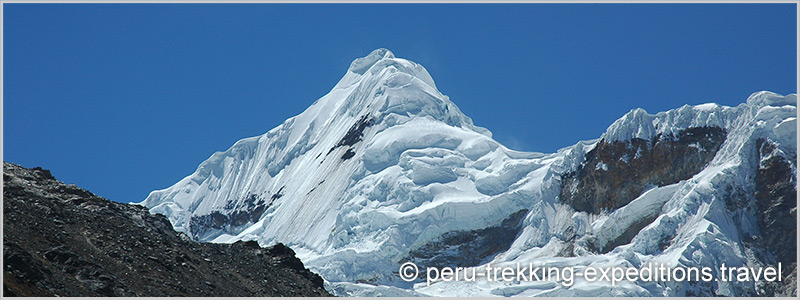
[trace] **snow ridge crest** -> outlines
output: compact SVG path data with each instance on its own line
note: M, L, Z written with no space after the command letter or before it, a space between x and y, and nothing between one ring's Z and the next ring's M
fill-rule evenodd
M395 58L394 54L390 50L383 48L378 49L374 50L368 55L364 57L355 59L352 63L348 71L353 72L359 74L363 74L376 63L381 60L386 59L390 59Z
M760 91L750 95L746 102L734 107L725 106L714 103L708 103L696 105L685 105L679 108L655 114L649 114L644 109L638 108L632 110L611 124L601 138L608 142L630 140L636 138L649 140L660 134L677 132L692 127L717 127L724 128L728 126L744 113L746 114L753 113L764 107L797 106L796 94L791 94L784 96L768 91Z

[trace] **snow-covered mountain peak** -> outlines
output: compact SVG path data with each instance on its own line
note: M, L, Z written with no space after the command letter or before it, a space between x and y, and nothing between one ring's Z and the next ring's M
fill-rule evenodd
M782 96L767 92L754 93L747 102L734 107L708 103L652 114L636 108L615 121L599 139L582 142L551 154L514 152L492 139L490 131L474 125L447 96L439 92L425 67L394 55L390 50L378 49L352 63L338 84L304 111L262 135L240 140L227 150L215 153L190 175L169 188L152 192L141 204L168 217L174 227L198 240L223 243L249 239L267 245L279 242L289 245L311 269L321 274L338 295L368 295L363 293L402 295L413 290L428 295L682 295L692 293L730 295L746 294L728 286L697 287L658 283L612 287L579 283L572 289L549 283L496 283L440 282L428 287L402 281L396 274L401 263L411 261L422 267L435 265L473 267L526 263L571 265L638 266L651 262L712 266L718 257L735 266L761 262L739 254L739 233L755 234L759 217L743 207L757 207L756 199L768 199L770 178L794 178L796 171L796 95ZM606 197L610 186L622 196ZM751 195L760 186L765 196Z
M348 71L359 74L363 74L371 67L376 63L381 60L386 59L391 59L395 58L394 54L390 50L383 48L378 49L374 50L368 55L364 57L355 59L352 63Z
M197 239L210 240L223 235L238 234L247 226L262 227L269 222L257 218L269 214L279 207L301 214L322 218L340 202L332 198L324 205L294 210L305 199L338 195L358 178L378 172L399 162L404 151L411 149L440 148L450 151L466 151L461 157L479 157L498 148L489 131L473 124L448 97L438 91L425 68L411 61L394 57L393 52L378 48L365 57L355 60L339 84L297 116L292 117L263 135L240 140L227 150L216 153L198 167L197 171L170 188L152 192L142 204L169 217L177 230L193 234ZM294 228L295 234L330 230L332 218L299 228L293 222L280 223ZM450 179L454 173L435 173L414 179L420 182ZM448 156L453 154L419 152L413 158L411 164L421 156ZM305 239L310 248L328 237L319 236L317 240ZM234 222L233 214L249 210L246 217ZM208 230L209 224L226 223L220 230ZM294 200L282 206L277 205L283 195ZM285 236L287 242L301 236ZM302 182L295 179L315 174ZM273 226L270 230L281 230L281 226ZM333 180L332 173L341 178Z
M400 58L396 58L394 54L389 50L384 48L380 48L373 51L365 57L358 58L353 61L347 71L347 72L334 89L346 88L364 81L368 81L373 80L377 77L394 76L408 76L420 80L426 85L430 86L437 94L441 94L436 88L434 81L426 69L422 66L414 62ZM391 75L400 73L404 75Z
M376 125L388 120L387 126L399 125L413 118L427 118L443 122L451 126L460 127L491 137L490 132L484 128L474 126L471 119L463 114L449 98L438 90L431 76L423 66L412 61L395 57L392 52L384 48L378 48L365 57L355 59L344 76L329 94L317 101L313 106L323 106L325 111L335 111L334 116L363 116L369 114L373 116ZM347 97L341 96L348 93Z

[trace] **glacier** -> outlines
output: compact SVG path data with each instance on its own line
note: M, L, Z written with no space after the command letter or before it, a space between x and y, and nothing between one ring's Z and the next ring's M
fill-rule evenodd
M770 263L748 239L762 235L753 193L756 188L754 176L767 157L780 156L790 163L792 186L796 186L797 111L795 94L781 95L765 91L752 94L744 103L734 107L715 104L689 105L654 115L635 108L609 126L601 137L547 153L513 151L494 140L489 130L475 125L448 97L440 92L425 67L379 48L353 61L341 81L303 112L262 135L240 140L226 151L214 153L190 175L166 189L154 191L140 204L168 217L174 228L200 241L227 243L253 239L263 246L281 242L294 249L305 265L325 279L327 288L338 295L369 296L611 296L759 295L765 288L753 282L622 282L613 287L605 283L578 281L569 286L548 282L441 281L428 285L421 279L411 283L401 280L396 272L403 262L414 261L420 264L464 263L463 267L508 266L531 263L580 268L624 266L641 267L651 262L681 266L761 266ZM649 140L705 126L724 129L726 136L711 160L699 172L676 183L651 186L621 207L596 213L577 210L561 201L563 176L582 167L588 154L601 143ZM768 156L758 154L762 143L775 145ZM590 167L595 172L608 171L610 161Z

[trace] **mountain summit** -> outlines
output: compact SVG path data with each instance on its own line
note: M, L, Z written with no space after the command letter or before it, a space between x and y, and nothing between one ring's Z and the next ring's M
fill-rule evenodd
M656 262L688 267L725 265L754 267L782 263L785 277L796 278L795 247L773 235L775 230L795 230L796 210L796 96L759 92L737 107L708 104L683 107L653 115L636 108L612 124L600 139L579 142L552 154L516 152L493 140L489 131L473 124L448 97L439 92L425 68L382 48L352 62L345 75L328 94L314 102L308 109L261 136L242 139L226 151L213 154L195 172L167 189L152 192L141 204L168 218L175 228L200 241L227 243L252 239L265 246L281 242L291 247L308 267L325 278L328 289L340 295L521 295L525 296L660 295L776 295L797 293L788 283L770 284L747 282L621 282L615 286L577 281L571 286L545 282L438 282L429 286L402 281L396 273L403 262L413 262L420 267L467 267L527 265L637 267Z

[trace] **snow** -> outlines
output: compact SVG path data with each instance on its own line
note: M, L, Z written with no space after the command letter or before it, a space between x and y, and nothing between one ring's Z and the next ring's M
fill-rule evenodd
M693 106L685 105L680 108L652 115L641 109L634 109L621 118L614 122L603 135L603 139L610 142L617 141L627 141L636 138L650 140L659 134L664 134L675 133L688 128L695 127L718 127L725 128L729 125L724 122L731 119L738 109L719 105L712 105L704 104L699 106Z
M494 226L519 210L529 210L510 249L494 256L491 265L542 264L577 267L633 265L660 262L690 266L712 266L722 262L735 266L755 264L741 249L739 231L757 227L753 216L734 219L725 206L726 190L746 187L757 164L754 152L756 139L765 138L775 142L784 153L796 153L796 94L783 96L768 92L753 93L743 105L731 107L710 103L651 114L636 108L612 123L599 140L582 141L551 154L512 151L491 138L491 132L472 123L448 97L439 92L427 71L420 65L394 56L390 50L378 49L363 58L356 59L336 86L302 113L262 135L241 140L225 151L212 154L195 172L166 189L154 191L140 204L167 216L177 231L190 233L191 218L215 212L232 213L252 194L270 204L258 221L236 228L227 227L207 232L200 240L222 243L254 239L264 246L280 242L292 247L307 267L324 277L328 289L339 295L370 296L444 295L449 296L555 296L682 295L695 287L671 283L622 283L612 288L606 283L577 281L570 288L551 282L438 282L431 285L405 283L395 274L410 250L432 241L446 232L476 230ZM576 211L558 201L561 175L575 170L598 141L625 141L635 138L646 139L696 126L717 126L727 129L728 137L710 164L692 178L669 186L653 187L622 208L599 216ZM654 219L628 242L602 255L586 247L604 245L620 236L628 227L644 219ZM372 120L353 144L341 145L342 138L361 120ZM753 288L744 283L739 286L719 284L715 292L728 295ZM573 257L557 257L569 244L574 246ZM605 171L609 166L603 161L594 167ZM344 159L349 150L354 156Z
M702 104L694 106L694 109L700 111L705 111L709 112L714 111L718 109L720 105L715 103L705 103L703 104Z
M390 59L394 58L394 54L389 50L384 48L380 48L373 51L365 57L354 60L351 64L349 71L359 74L363 74L374 65L379 61L385 59Z

